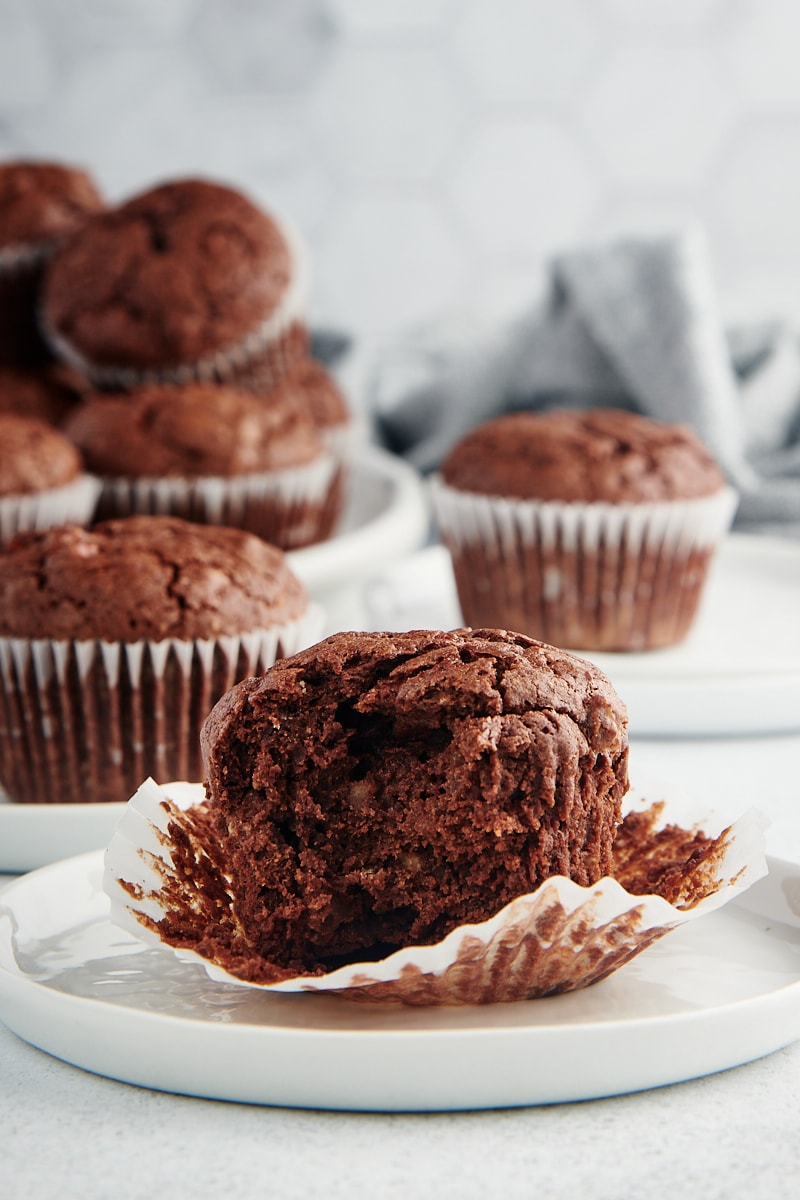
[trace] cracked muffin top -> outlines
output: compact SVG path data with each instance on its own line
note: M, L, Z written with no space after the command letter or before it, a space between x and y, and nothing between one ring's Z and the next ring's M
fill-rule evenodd
M185 179L155 187L102 214L60 247L47 270L42 297L45 329L66 358L91 366L155 370L199 363L238 346L257 333L282 302L292 280L295 266L287 239L273 219L235 189L207 180Z
M38 419L9 414L0 413L0 497L35 493L68 484L79 476L82 470L81 456L70 440L55 428Z
M71 525L19 536L0 554L0 635L10 637L118 641L212 638L273 627L301 615L308 606L307 594L280 550L249 533L225 527L195 525L173 517L136 516L103 522L88 530Z
M0 163L0 252L23 247L46 247L71 233L84 223L88 217L104 209L104 203L97 188L88 173L77 168L56 163L29 161Z
M599 408L582 411L556 409L545 412L523 412L498 417L471 430L451 451L440 468L445 484L462 491L496 496L553 501L637 503L692 499L712 495L726 484L719 466L690 427L662 422L624 410Z
M197 382L181 386L153 384L122 394L92 393L63 426L66 433L80 449L89 470L108 477L224 477L282 469L313 462L324 450L310 416L294 403L291 395L277 394L267 403L253 394L231 386Z
M501 629L339 634L276 664L261 677L245 680L225 695L207 717L201 735L217 866L229 881L235 918L252 955L244 976L264 982L299 971L317 973L353 959L382 957L403 944L435 942L459 925L486 919L516 896L530 892L548 876L561 873L586 886L608 872L627 779L627 715L610 682L597 667L559 649ZM166 939L180 945L180 917Z

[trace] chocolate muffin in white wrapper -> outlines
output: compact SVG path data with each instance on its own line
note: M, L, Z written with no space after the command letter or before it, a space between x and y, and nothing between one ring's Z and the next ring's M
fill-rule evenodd
M102 488L101 480L83 472L73 480L59 486L37 492L12 495L0 495L0 544L7 543L19 533L66 524L86 525L92 520Z
M464 630L336 634L231 689L211 710L201 730L205 785L186 799L148 780L132 798L106 853L106 883L115 920L205 961L214 976L289 991L326 990L356 998L422 1004L480 1003L555 994L600 980L670 928L721 903L764 871L759 820L751 816L730 829L675 822L664 806L621 812L628 785L627 715L611 684L596 666L562 650L504 630Z
M333 453L319 454L316 461L285 469L225 477L175 478L104 478L97 512L105 519L133 514L172 515L201 524L228 526L249 531L284 550L300 549L324 539L328 531L326 514L338 467Z
M560 875L544 881L535 892L516 898L482 923L459 926L436 945L408 945L378 961L353 962L321 975L300 975L262 985L233 973L232 964L246 961L251 950L236 916L235 883L227 877L209 838L203 787L180 782L160 786L148 778L131 799L106 851L104 887L111 900L111 920L147 942L170 945L170 935L161 930L177 916L185 938L193 928L199 942L211 920L224 932L225 960L211 960L183 945L172 945L181 960L201 963L213 980L279 992L327 992L355 1000L423 1005L481 1004L538 998L584 988L607 977L671 930L720 908L766 874L762 818L753 810L726 827L712 816L696 824L670 826L671 805L634 799L621 829L627 852L617 878L608 876L585 888ZM621 879L635 882L654 870L676 896L672 903L659 894L627 890Z
M225 527L195 525L173 517L134 516L85 528L71 525L24 535L0 551L0 783L13 803L125 802L145 775L202 779L199 733L207 713L236 681L265 671L282 655L291 655L319 637L324 616L308 595L279 549L246 532Z

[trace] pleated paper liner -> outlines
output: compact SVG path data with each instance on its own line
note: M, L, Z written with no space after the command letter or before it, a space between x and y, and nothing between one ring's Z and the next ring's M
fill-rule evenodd
M271 313L257 326L242 337L241 341L194 361L156 368L140 369L123 365L105 365L90 361L63 335L52 327L42 313L39 319L43 334L54 355L74 368L100 390L126 390L153 383L185 384L192 381L233 382L240 378L257 377L263 386L277 382L304 352L307 345L306 313L308 293L308 256L302 240L293 225L282 217L278 220L272 213L272 219L282 232L290 251L292 270L285 294Z
M144 776L162 771L165 777L202 778L199 729L214 703L238 680L266 671L278 657L291 655L319 639L324 621L323 611L314 604L300 618L273 628L211 639L125 642L0 638L0 782L12 801L23 803L124 802Z
M101 480L87 474L83 474L66 484L37 492L0 496L0 545L7 543L19 533L34 530L41 530L65 524L87 525L92 519L101 490Z
M328 506L335 483L338 464L332 452L325 452L312 462L295 467L228 477L160 478L104 478L95 520L103 520L135 514L171 515L203 524L228 526L249 531L285 550L302 548L326 537Z
M504 498L460 492L437 478L431 482L434 513L441 538L450 551L464 621L474 627L512 627L549 643L577 649L634 651L677 644L687 633L696 615L712 558L733 519L738 496L728 487L710 496L691 500L641 504L575 503Z
M536 998L583 988L608 976L667 932L723 905L766 873L761 817L752 811L726 828L711 822L674 825L666 802L634 801L619 834L622 862L617 878L606 877L593 886L582 888L563 876L549 879L534 892L516 899L482 923L456 928L438 944L403 948L378 961L356 962L325 974L288 977L285 968L272 970L253 952L237 912L234 881L229 878L209 820L202 786L158 785L151 779L142 784L127 806L106 852L104 886L111 900L111 920L149 942L170 945L181 960L201 962L212 980L282 992L327 992L353 1000L398 1002L409 1005L478 1004ZM669 900L657 892L640 893L641 880L658 879ZM271 973L273 982L256 982Z

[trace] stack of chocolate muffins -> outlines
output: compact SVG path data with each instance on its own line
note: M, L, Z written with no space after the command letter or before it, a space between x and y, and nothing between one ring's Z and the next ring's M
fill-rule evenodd
M170 181L110 207L86 171L45 162L11 162L0 167L0 571L3 582L0 639L3 691L0 713L0 783L16 801L126 800L144 774L197 776L199 726L207 711L230 684L312 641L320 618L282 553L329 537L342 507L350 416L348 405L327 370L311 360L305 318L306 264L295 232L234 188L198 178Z

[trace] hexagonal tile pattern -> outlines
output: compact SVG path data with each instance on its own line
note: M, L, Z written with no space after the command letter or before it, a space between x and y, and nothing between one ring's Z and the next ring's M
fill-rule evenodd
M748 8L729 31L722 44L723 53L730 64L741 92L752 104L768 106L796 105L798 100L798 81L797 48L800 41L800 7L782 0L759 0Z
M344 48L313 91L309 106L321 152L345 180L389 182L430 179L446 174L467 128L463 99L437 52L428 49L382 45Z
M327 319L367 334L394 332L431 318L454 305L465 274L461 248L452 231L451 226L436 205L420 199L355 200L342 207L330 237L319 247L314 275L318 285L319 306Z
M454 27L453 46L482 94L491 102L510 102L567 98L581 78L597 41L595 26L586 9L574 0L497 0L490 5L481 0L470 0Z
M769 123L753 124L732 146L715 180L714 195L720 216L739 261L746 261L763 269L767 264L784 270L789 263L795 275L800 265L800 118L786 119L780 124Z
M557 122L544 119L498 122L481 127L465 160L453 178L453 195L483 253L501 257L521 254L533 257L557 249L579 236L596 199L596 188L590 169L576 144Z
M612 17L619 22L633 26L670 27L696 27L704 25L720 12L726 0L602 0L603 6Z
M376 0L324 0L336 26L345 34L357 37L381 35L401 36L433 32L452 16L460 0Z
M228 0L223 5L216 0L204 0L198 12L189 40L198 46L209 75L220 88L251 93L272 93L296 89L307 85L316 77L328 54L333 36L333 25L321 0Z
M622 46L608 58L603 73L591 85L582 101L583 122L617 179L632 184L671 186L699 183L721 141L731 127L736 110L735 101L711 55L698 46L641 44Z
M4 108L13 111L41 103L49 97L52 80L52 65L47 54L43 37L30 9L22 0L14 0L0 9L0 105Z

